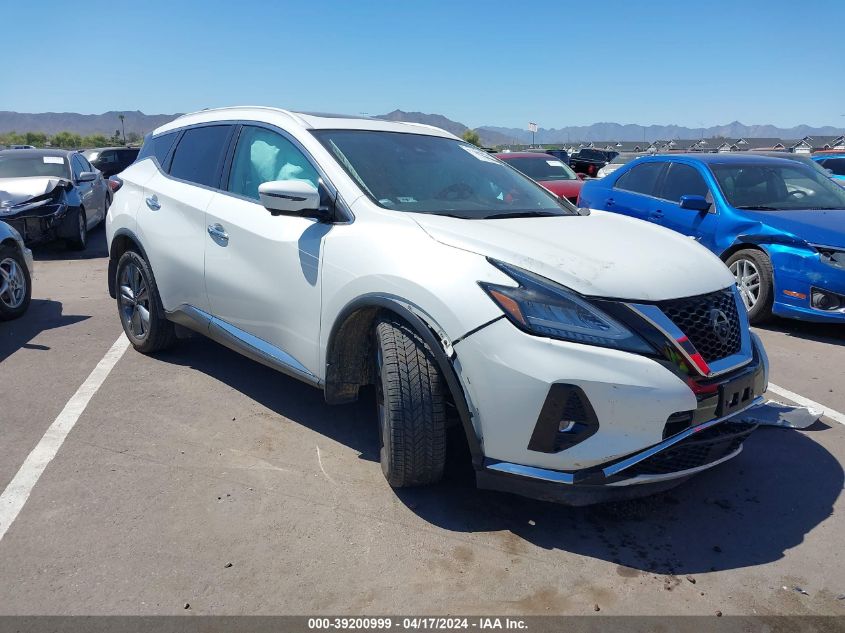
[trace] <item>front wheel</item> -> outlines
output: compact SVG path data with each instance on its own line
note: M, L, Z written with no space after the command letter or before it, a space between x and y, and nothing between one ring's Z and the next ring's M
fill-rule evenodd
M87 221L87 217L83 208L79 207L75 212L75 216L67 219L73 224L71 236L67 241L67 244L71 249L80 251L86 249L88 238Z
M28 269L19 250L11 245L0 246L0 322L20 317L28 308L31 298L31 280Z
M749 322L753 324L764 323L772 317L772 309L774 294L772 265L766 254L753 249L744 249L733 254L726 263L735 278L740 294L748 312Z
M433 484L442 478L446 455L446 430L445 387L431 350L419 336L402 320L387 317L377 323L374 336L377 402L380 437L380 459L383 472L390 485L395 488Z
M176 341L174 324L166 319L154 278L148 264L141 255L133 251L128 251L123 254L118 262L116 273L117 302L122 326L126 335L136 350L146 354L160 351L172 346Z

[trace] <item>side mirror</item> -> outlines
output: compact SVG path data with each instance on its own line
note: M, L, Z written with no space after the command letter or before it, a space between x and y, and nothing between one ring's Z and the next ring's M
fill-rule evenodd
M315 211L319 209L320 198L319 191L310 181L293 179L289 180L269 181L259 185L259 196L261 204L273 215L291 214L298 215L306 211Z
M586 179L585 176L586 175L582 173L578 173L576 174L578 178L578 179L583 181L584 180Z
M711 203L707 201L705 197L700 195L684 195L680 197L679 206L684 209L699 211L707 211L711 208Z
M97 178L97 173L89 171L84 171L79 174L78 180L79 183L86 182L94 182Z

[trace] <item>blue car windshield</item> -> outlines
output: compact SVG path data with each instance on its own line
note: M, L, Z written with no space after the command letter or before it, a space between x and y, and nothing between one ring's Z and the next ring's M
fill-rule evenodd
M845 209L845 189L817 171L799 164L723 163L709 166L729 204L738 209L769 211L829 209Z

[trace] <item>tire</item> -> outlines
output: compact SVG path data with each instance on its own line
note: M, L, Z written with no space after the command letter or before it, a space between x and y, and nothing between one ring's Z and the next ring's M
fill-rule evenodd
M28 308L31 300L31 278L24 259L19 249L12 245L1 245L0 250L0 321L5 321L17 318L24 314Z
M142 256L133 251L127 251L121 256L116 267L115 278L116 298L120 320L126 335L136 350L145 354L149 354L167 349L175 344L177 339L174 324L166 319L156 284L149 265Z
M727 260L726 264L734 275L744 302L748 311L749 322L756 325L769 321L772 317L772 308L774 295L773 270L770 260L766 254L756 249L743 249L735 253Z
M431 350L407 324L396 318L384 318L377 323L374 334L377 404L380 433L380 459L383 472L389 484L395 488L418 486L435 483L443 477L446 453L446 424L445 387Z
M83 208L79 207L70 219L72 224L71 233L72 237L68 238L66 242L70 249L80 251L85 250L88 240L87 217Z

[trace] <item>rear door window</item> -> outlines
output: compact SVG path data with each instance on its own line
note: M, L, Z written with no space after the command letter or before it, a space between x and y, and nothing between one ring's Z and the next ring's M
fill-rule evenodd
M845 175L845 158L833 158L831 159L827 159L821 162L822 166L826 169L830 169L833 173L833 174L841 176Z
M636 166L621 176L616 182L614 188L650 196L655 196L656 192L657 184L666 164L665 162L647 162Z
M689 165L673 162L670 165L662 186L661 198L675 202L679 202L682 195L697 195L707 197L709 190L705 181L697 169Z
M217 188L219 184L220 175L228 139L232 125L211 125L186 130L174 152L169 172L172 177L200 185Z

